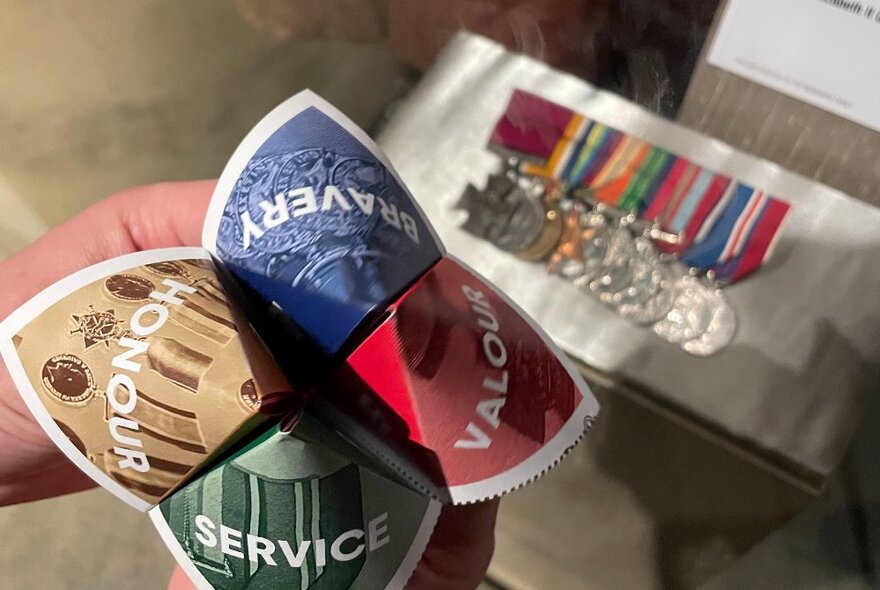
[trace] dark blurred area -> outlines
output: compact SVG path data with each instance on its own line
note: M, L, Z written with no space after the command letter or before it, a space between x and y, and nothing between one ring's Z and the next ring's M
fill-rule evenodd
M718 0L422 0L335 0L318 4L294 0L235 0L246 20L278 39L297 38L342 37L355 41L384 43L400 59L419 69L427 68L455 33L463 28L496 40L512 50L532 56L603 87L619 93L658 113L672 117L680 105L718 5Z
M596 79L597 84L617 92L657 113L671 117L675 115L685 95L689 82L712 23L719 0L621 0L612 4L607 30L609 52Z

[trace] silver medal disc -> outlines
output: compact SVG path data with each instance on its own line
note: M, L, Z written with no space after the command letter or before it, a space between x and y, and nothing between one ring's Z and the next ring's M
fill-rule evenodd
M593 220L595 231L592 237L583 244L582 251L581 266L577 270L576 277L573 281L574 285L586 291L590 291L590 283L602 272L607 252L611 242L612 232L604 218L600 219L597 215L597 219Z
M628 261L629 267L629 283L622 289L613 294L612 302L616 306L631 304L643 304L655 296L660 287L663 277L663 263L651 240L642 236L638 236L633 240L634 248Z
M680 344L682 349L692 355L702 357L709 356L721 350L730 344L735 335L737 327L737 319L735 311L721 290L713 290L718 302L711 308L711 316L705 317L706 327L702 334L696 338Z
M589 287L595 296L603 303L610 306L615 306L614 295L627 289L632 283L632 270L630 262L636 255L636 248L634 239L629 229L625 227L617 227L612 233L609 245L606 252L601 271L596 278L591 281Z
M705 295L708 291L695 276L686 275L675 281L673 288L675 295L673 306L666 316L654 324L653 331L661 338L673 344L680 344L686 341L691 340L701 335L701 328L699 320L700 314L695 312L698 308L702 308L707 301Z
M677 276L675 272L668 266L662 265L657 274L652 277L652 281L659 278L656 283L656 289L652 295L644 301L635 300L618 304L617 309L620 316L634 323L644 325L656 322L669 313L673 306L676 296L674 286Z
M510 252L518 252L527 248L537 240L543 230L545 219L545 210L542 204L535 199L530 198L525 189L517 186L505 199L505 207L500 209L494 223L490 226L487 237L497 248Z
M694 276L686 276L679 279L674 285L675 297L672 308L663 319L654 324L653 331L661 338L671 343L681 345L686 352L699 356L708 356L726 346L732 339L736 330L736 317L732 308L721 290L710 287Z

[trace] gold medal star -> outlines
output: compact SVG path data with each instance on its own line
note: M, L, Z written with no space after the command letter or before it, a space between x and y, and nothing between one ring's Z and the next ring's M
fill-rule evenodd
M87 312L70 316L71 329L69 335L82 334L84 347L86 351L99 344L103 344L109 348L110 342L122 336L121 325L125 322L116 318L114 310L96 311L94 307L90 305Z

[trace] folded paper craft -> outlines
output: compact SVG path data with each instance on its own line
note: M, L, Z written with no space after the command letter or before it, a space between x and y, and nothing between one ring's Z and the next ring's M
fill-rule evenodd
M145 511L240 437L267 421L259 409L264 392L277 393L288 388L274 362L228 299L209 255L201 248L181 248L135 253L87 268L50 287L7 318L3 324L2 353L15 382L36 419L66 455L99 484L133 506Z
M581 437L599 411L587 385L545 334L501 293L445 252L433 229L377 146L344 116L309 91L285 101L254 128L234 154L216 188L205 223L202 247L135 253L82 270L42 292L0 324L0 350L29 409L61 450L97 483L138 509L148 510L166 542L198 586L205 588L358 588L403 587L418 562L439 511L437 500L459 504L490 499L527 483L557 463Z
M290 433L274 428L201 477L184 487L151 511L150 516L168 546L198 588L287 590L291 588L352 588L366 590L385 587L400 588L408 580L426 546L439 513L440 504L354 464L345 450L347 445L315 421L305 417Z

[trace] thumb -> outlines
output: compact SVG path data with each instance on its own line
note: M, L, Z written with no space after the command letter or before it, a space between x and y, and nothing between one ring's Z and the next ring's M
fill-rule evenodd
M173 573L168 586L167 590L196 590L196 588L184 572L180 566L175 566Z
M105 199L75 217L51 230L25 249L0 264L0 277L4 277L6 287L0 293L0 319L5 317L32 296L53 283L80 269L105 260L137 251L158 248L199 245L203 223L215 181L189 182L155 184L129 189Z

